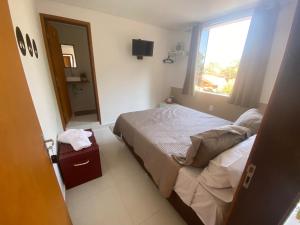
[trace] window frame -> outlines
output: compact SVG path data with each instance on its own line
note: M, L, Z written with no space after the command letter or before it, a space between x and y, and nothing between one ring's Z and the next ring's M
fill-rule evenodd
M198 52L196 61L197 61L200 54L203 53L202 51L204 51L204 56L203 61L202 61L200 66L201 66L200 70L202 74L204 69L205 63L207 50L209 38L209 30L216 27L234 23L237 22L249 19L251 20L253 13L253 9L249 9L247 10L246 10L231 14L211 20L203 23L203 27L200 35L199 42L199 50ZM203 90L198 90L196 89L197 77L195 77L195 81L196 81L194 86L195 92L196 92L215 95L225 97L230 97L230 94L218 93L211 92ZM200 49L203 48L202 50Z

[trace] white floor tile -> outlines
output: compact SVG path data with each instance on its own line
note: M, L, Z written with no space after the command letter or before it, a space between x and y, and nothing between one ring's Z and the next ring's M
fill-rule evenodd
M100 128L101 126L99 122L98 120L97 122L97 115L95 114L90 114L86 115L78 116L73 116L70 121L69 121L67 125L67 129L73 128L80 129L85 129L92 128L97 129L95 128Z
M133 225L132 221L127 211L118 195L117 191L113 187L105 190L100 191L94 190L95 191L88 190L85 192L91 192L88 194L84 194L79 197L81 198L75 198L71 200L67 200L70 213L73 225Z
M93 129L100 148L101 156L101 161L103 173L102 177L78 186L67 191L66 196L67 205L74 225L155 225L184 225L185 223L165 198L162 197L152 181L138 163L124 143L119 141L112 133L108 126L99 126Z
M131 179L124 182L119 183L117 188L120 194L125 206L128 210L129 213L135 224L139 224L152 216L167 204L169 204L166 199L162 197L153 183L146 175L142 176L137 176Z
M177 213L174 208L170 205L168 206L166 206L159 211L151 217L140 224L141 225L182 225L186 224L183 220Z

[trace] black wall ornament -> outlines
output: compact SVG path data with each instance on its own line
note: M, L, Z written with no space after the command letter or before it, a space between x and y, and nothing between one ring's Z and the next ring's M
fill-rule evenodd
M36 44L34 39L32 39L32 44L34 53L36 57L37 59L38 57L38 52Z
M32 45L31 40L28 34L26 34L26 41L28 50L31 57L33 57L33 49Z
M16 30L16 36L18 45L21 52L23 56L26 56L26 48L24 38L22 33L19 27L17 25Z

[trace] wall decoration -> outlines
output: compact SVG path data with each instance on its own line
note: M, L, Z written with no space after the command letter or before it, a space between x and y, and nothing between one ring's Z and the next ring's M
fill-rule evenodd
M17 25L16 30L16 36L18 45L21 52L23 56L26 56L26 48L24 38L22 33L19 27Z
M26 41L28 50L31 57L33 57L33 50L31 40L28 34L26 34Z
M37 59L38 57L38 52L36 44L34 39L32 39L32 44L34 53L36 57Z

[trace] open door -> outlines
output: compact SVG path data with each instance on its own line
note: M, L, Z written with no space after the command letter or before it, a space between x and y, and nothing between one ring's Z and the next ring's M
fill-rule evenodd
M72 112L69 98L67 86L64 69L64 64L61 47L57 31L54 27L47 23L46 26L46 30L48 49L48 57L52 70L53 79L54 79L58 104L63 118L63 126L65 127L68 122L72 116Z
M248 162L248 173L246 170L236 196L226 225L282 225L291 210L299 200L300 186L300 147L299 143L300 137L300 75L300 5L298 1L296 13L285 55L281 67L275 87L254 146Z
M0 224L7 225L71 225L69 217L52 165L46 152L42 138L42 132L34 108L21 63L15 39L7 1L1 0L0 5L1 24L0 29L0 69L1 67L0 82L2 85L0 89L0 102L1 106L0 115L0 138L1 142L0 159L0 188Z

